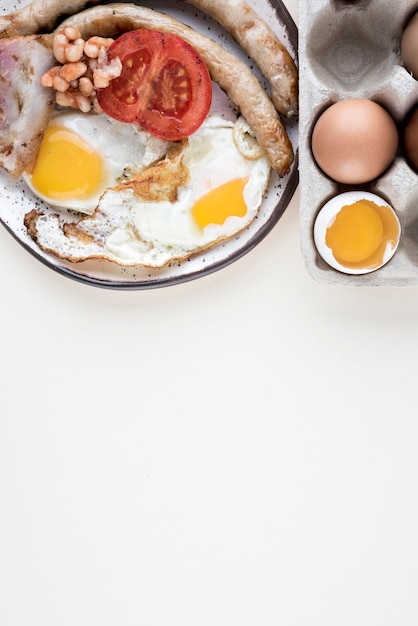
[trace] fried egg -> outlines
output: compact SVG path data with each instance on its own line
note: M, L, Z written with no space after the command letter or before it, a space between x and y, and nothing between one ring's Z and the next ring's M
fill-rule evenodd
M142 265L150 267L162 267L172 260L185 258L192 253L206 248L241 231L254 220L268 185L271 171L267 159L256 151L251 158L242 153L236 140L236 123L226 120L213 113L192 136L175 146L165 159L126 182L105 190L94 214L69 224L57 214L41 214L35 211L26 216L25 222L29 232L41 248L71 261L80 261L93 258L106 259L122 265Z
M87 214L93 213L103 192L108 188L114 186L164 155L167 149L168 142L155 138L135 125L116 121L103 113L85 114L78 111L60 111L53 115L43 137L33 169L23 177L35 195L51 205L68 208Z

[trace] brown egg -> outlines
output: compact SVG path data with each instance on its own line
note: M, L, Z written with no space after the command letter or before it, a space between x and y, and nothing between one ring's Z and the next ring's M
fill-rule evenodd
M401 54L402 60L407 70L416 78L418 78L418 11L412 17L407 24L401 38Z
M387 111L380 105L370 100L357 98L353 98L339 101L327 108L318 119L314 127L312 137L312 149L313 155L319 167L330 177L336 181L348 184L357 184L369 182L383 173L393 161L397 152L399 140L398 130L394 121Z
M416 108L407 117L403 133L403 147L406 158L412 168L418 171L418 108Z

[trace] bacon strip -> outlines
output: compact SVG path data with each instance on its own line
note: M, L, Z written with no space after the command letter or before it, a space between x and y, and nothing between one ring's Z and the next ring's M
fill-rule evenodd
M37 153L40 142L53 110L54 106L54 99L52 91L41 86L40 81L41 75L53 65L53 56L52 51L48 46L49 37L36 36L0 39L0 165L16 178L20 176L25 169L32 161Z

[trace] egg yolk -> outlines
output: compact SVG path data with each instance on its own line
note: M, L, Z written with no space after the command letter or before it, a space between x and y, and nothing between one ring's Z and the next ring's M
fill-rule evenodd
M334 222L326 229L326 244L331 249L336 260L347 267L364 267L367 261L367 267L374 268L382 263L387 244L394 246L399 236L399 226L389 206L380 206L369 200L364 199L343 207L336 216Z
M334 223L327 229L326 236L326 243L332 250L335 257L347 262L359 262L364 260L371 256L378 248L382 239L383 233L383 224L379 215L369 203L368 201L360 201L348 206L344 206L336 216Z
M75 133L65 127L50 125L47 129L41 143L32 177L32 184L40 193L52 199L61 200L86 197L95 191L99 185L103 168L101 157Z
M244 188L247 182L247 178L240 178L228 182L212 190L199 199L194 206L192 210L194 216L199 226L203 228L210 224L222 225L228 217L232 216L243 217L247 212L247 206L244 200Z

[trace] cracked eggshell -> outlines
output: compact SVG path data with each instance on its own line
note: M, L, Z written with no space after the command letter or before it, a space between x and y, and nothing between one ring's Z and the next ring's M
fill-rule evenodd
M377 270L381 268L392 259L398 247L400 239L400 223L393 208L385 200L374 194L361 191L352 191L340 194L331 198L322 208L315 219L314 228L314 239L317 250L326 263L342 273L354 275L366 274ZM347 238L347 230L351 232Z

